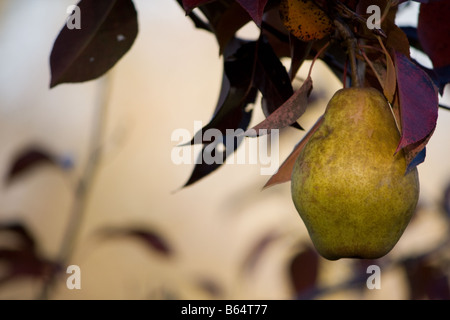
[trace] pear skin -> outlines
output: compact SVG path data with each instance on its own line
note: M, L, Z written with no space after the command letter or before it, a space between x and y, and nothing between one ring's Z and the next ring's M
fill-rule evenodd
M353 258L374 259L384 256L395 246L408 224L415 210L419 195L419 179L416 167L406 173L407 164L403 150L395 153L400 137L391 109L385 98L378 90L371 88L348 88L337 91L327 105L322 124L311 137L295 162L291 179L291 193L294 204L308 231L316 250L327 259Z

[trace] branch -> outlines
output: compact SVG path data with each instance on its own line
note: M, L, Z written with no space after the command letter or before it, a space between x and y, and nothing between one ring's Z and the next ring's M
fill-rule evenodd
M356 39L348 26L342 22L335 18L334 23L337 29L347 48L347 53L349 57L350 61L351 75L352 82L352 86L357 87L361 87L361 81L359 76L358 71L356 60L356 56L355 52L357 45Z

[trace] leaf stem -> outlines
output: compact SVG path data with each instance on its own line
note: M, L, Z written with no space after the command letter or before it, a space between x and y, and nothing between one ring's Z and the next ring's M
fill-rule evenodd
M330 41L328 41L317 53L313 59L311 64L309 70L307 78L309 78L311 77L312 69L314 65L315 62L326 49L330 44Z

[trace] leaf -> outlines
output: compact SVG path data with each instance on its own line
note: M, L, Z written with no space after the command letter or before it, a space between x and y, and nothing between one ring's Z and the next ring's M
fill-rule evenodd
M445 189L442 204L442 208L448 220L449 218L450 220L450 183L448 183Z
M444 0L399 0L399 3L403 3L409 1L413 1L421 3L428 3L442 1Z
M260 239L256 242L244 259L241 267L243 272L250 274L254 271L259 262L260 262L263 255L267 250L271 244L272 244L280 238L280 234L276 231L271 231L266 234Z
M256 46L255 42L243 43L236 39L227 47L238 47L237 51L227 54L224 60L224 72L222 84L221 93L212 118L209 123L196 133L191 141L191 144L202 143L211 143L204 140L204 132L210 129L217 129L221 131L222 135L227 135L227 129L235 129L239 128L241 123L246 121L250 114L248 111L245 111L246 105L255 101L256 93L252 88L252 77Z
M418 37L417 28L409 26L402 26L400 28L407 37L408 41L410 45L411 46L421 51L423 51L422 45L421 45Z
M420 5L420 10L419 14L417 31L420 42L424 51L430 57L434 67L442 67L450 65L450 25L448 22L450 15L450 1L437 1L435 2L425 3Z
M40 166L45 165L52 165L59 166L58 160L51 153L47 151L42 148L34 146L29 146L22 151L15 155L11 162L11 164L5 179L7 184L9 184L20 177L30 172L34 169Z
M290 38L291 58L291 64L289 74L291 81L293 81L297 73L301 66L308 56L311 50L312 46L312 42L306 42L302 41L291 35L290 34L289 40Z
M380 44L382 48L385 53L386 63L386 72L385 77L383 83L383 92L388 101L392 103L394 100L394 96L396 91L397 85L396 73L394 64L391 57L389 53L386 49L381 41L380 40Z
M410 44L407 36L402 29L395 25L395 21L391 21L388 28L387 35L386 47L391 51L393 50L401 53L409 58L410 56Z
M239 146L243 139L243 135L228 134L230 131L237 132L246 130L251 120L252 110L245 109L249 103L253 103L256 98L256 89L252 87L252 79L256 45L255 41L247 43L234 39L227 47L224 54L224 72L221 93L213 116L210 122L195 134L190 144L195 144L199 143L206 144L203 148L196 161L196 164L188 180L183 187L189 186L208 175L219 168L225 161ZM219 130L222 136L220 141L215 141L205 140L205 133L212 129ZM204 155L210 153L213 158L219 160L210 163L204 159ZM216 155L217 147L222 142L224 149L221 155ZM234 53L230 48L239 47ZM232 148L227 148L232 141Z
M261 36L257 44L257 53L253 83L256 88L261 92L265 100L265 107L263 110L265 115L268 116L276 110L287 100L292 96L293 90L290 78L286 70L273 50L270 44L266 41L265 37Z
M26 227L19 223L15 223L13 224L4 224L0 225L0 234L5 234L5 233L13 235L19 240L17 246L12 248L10 244L6 245L0 243L0 263L6 266L6 270L0 277L0 284L2 285L12 280L25 277L40 278L42 279L47 277L52 273L61 269L56 263L48 260L39 254L35 244L35 240L33 236Z
M217 22L213 25L213 29L219 44L219 53L222 54L226 46L229 42L235 35L236 32L247 23L249 22L251 18L248 14L240 5L235 2L231 2L230 5L224 13L220 17Z
M450 299L450 292L449 279L447 273L444 269L445 267L434 264L426 259L422 258L423 259L416 259L406 260L404 264L410 288L410 299L413 300L425 299L436 300L446 300Z
M285 27L282 21L279 13L279 9L277 3L269 2L263 17L263 21L261 25L261 33L268 41L275 53L277 57L290 57L290 46L289 42L290 34L288 30Z
M300 1L296 0L281 0L280 5L280 14L286 27L294 36L303 41L319 40L330 34L333 29L333 23L329 16L317 5L315 1L309 0L304 0Z
M265 7L268 1L269 0L236 0L249 14L258 26L261 26L262 19Z
M304 147L314 132L318 129L321 124L323 120L323 116L321 116L310 130L294 148L292 152L282 164L276 173L268 180L264 186L264 189L274 185L286 182L291 180L292 171L296 160Z
M215 1L216 0L182 0L182 3L186 13L190 13L193 9L204 4Z
M118 62L132 46L138 34L138 27L137 14L132 0L82 0L78 3L81 13L81 29L70 29L65 25L54 42L53 50L50 57L51 75L50 88L62 83L71 83L88 81L102 76Z
M239 3L241 7L245 9L252 19L260 26L262 21L262 17L264 12L264 9L268 0L235 0ZM195 8L202 5L212 2L211 0L182 0L183 6L187 13L188 13Z
M196 279L195 283L199 289L200 288L203 291L210 295L210 296L215 298L218 299L223 296L224 292L223 288L214 280L213 279L202 276Z
M236 2L224 1L215 1L213 2L207 2L200 5L199 9L207 19L208 23L203 22L200 18L191 11L187 11L189 16L193 21L197 28L205 29L214 33L219 45L219 53L222 54L228 44L235 36L236 32L248 22L252 19L247 12ZM177 0L183 7L182 0Z
M448 65L449 66L435 68L433 69L428 69L422 66L421 66L423 70L427 72L427 73L432 79L435 84L439 89L439 93L442 95L447 84L450 83L450 65Z
M2 223L4 224L0 224L0 233L3 233L8 232L14 234L18 239L20 243L20 247L32 249L34 249L35 245L35 241L33 237L30 233L27 228L20 223L12 223L10 224L6 223Z
M431 135L436 126L438 111L438 92L432 81L426 73L418 66L401 53L395 52L395 61L400 108L402 133L400 141L396 151L424 140Z
M235 152L242 142L244 137L241 135L231 135L229 136L223 136L221 141L214 141L204 146L201 151L196 161L196 164L188 180L182 187L186 187L193 184L216 170L224 164L227 158ZM247 115L247 116L239 127L242 128L246 128L250 122L251 110ZM226 149L231 143L226 139L232 139L233 144L231 149ZM220 151L219 143L224 148ZM208 157L213 158L208 160ZM218 151L220 155L217 155Z
M297 296L302 294L313 289L316 285L318 278L319 258L316 251L312 247L307 247L306 249L299 252L295 255L291 261L289 266L290 276L292 284Z
M408 166L406 170L406 173L410 172L415 167L424 162L424 161L426 157L426 149L425 144L420 144L418 148L413 148L412 150L408 150L406 154L407 154L407 160Z
M110 239L113 238L133 238L138 240L145 244L147 248L155 252L167 257L173 254L173 250L166 239L158 232L152 229L137 227L121 228L117 228L109 227L99 231L100 236Z
M263 133L270 133L271 130L276 129L280 129L288 126L295 122L306 110L308 100L308 96L312 88L312 81L310 77L308 77L297 91L281 106L268 117L260 123L248 130L245 134L250 137L255 137ZM267 131L260 131L265 130Z

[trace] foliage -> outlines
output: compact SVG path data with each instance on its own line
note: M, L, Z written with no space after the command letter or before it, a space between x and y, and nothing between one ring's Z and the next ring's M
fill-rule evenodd
M219 129L225 135L227 129L248 129L252 112L247 110L248 105L255 102L256 91L262 94L262 107L267 119L253 129L281 129L290 125L300 128L297 122L307 107L307 97L312 92L313 79L307 78L302 87L294 93L291 83L303 62L308 59L322 59L339 77L345 86L352 85L347 75L352 74L352 51L356 57L359 71L364 64L367 69L362 84L380 89L391 103L402 133L397 150L405 149L411 169L425 160L425 147L435 129L437 119L438 99L438 90L442 93L450 77L448 56L449 40L445 14L449 9L446 1L422 1L418 28L409 28L406 34L394 23L398 7L395 0L360 1L288 0L284 1L250 0L177 0L197 27L215 34L224 63L224 79L220 96L211 121L196 135L201 136L204 131L211 128ZM79 5L83 12L93 12L86 20L87 26L79 32L71 32L64 27L55 42L51 57L52 78L51 87L61 83L87 81L104 74L117 62L132 45L137 34L137 14L131 0L101 1L82 0ZM245 41L237 37L236 32L249 21L260 27L260 38L253 41ZM410 43L431 57L435 67L431 71L410 58ZM185 186L192 184L218 168L220 164L207 164L203 162L197 165ZM374 4L382 8L381 29L369 30L366 23L369 17L367 7ZM271 181L283 182L290 179L290 170L280 170L278 174L283 176ZM292 31L296 29L317 32L320 36L305 36ZM284 57L291 58L290 71L286 70L279 60ZM201 141L207 147L215 149L218 141ZM229 156L239 145L235 144L234 150L223 150L223 158ZM317 18L305 20L306 15ZM200 17L200 11L206 19Z
M450 2L440 0L421 0L418 28L397 26L394 20L399 6L404 0L177 0L196 28L214 34L223 62L223 81L221 91L210 122L194 135L202 137L205 130L215 127L225 135L227 129L243 129L250 138L264 133L260 129L282 129L289 126L302 130L301 117L308 107L308 98L313 90L314 79L309 75L298 90L293 89L292 83L304 61L322 60L337 76L345 87L356 85L369 86L381 90L391 105L402 135L396 151L403 149L408 156L409 168L413 168L425 160L425 148L435 129L438 113L439 95L450 80L450 26L447 22L450 12ZM78 5L83 13L83 29L73 30L63 27L55 41L50 57L51 77L50 88L63 84L88 81L104 75L129 51L138 35L138 15L132 0L81 0ZM18 236L20 244L14 248L0 245L0 261L9 265L13 271L0 278L0 284L21 276L36 277L48 282L58 272L66 261L62 259L49 259L41 255L29 230L22 224L1 224L0 233ZM449 298L448 279L441 267L446 264L431 264L429 255L393 262L404 267L407 272L412 289L412 298ZM315 287L319 265L316 253L310 248L301 247L292 258L290 272L292 281L299 298L317 297L321 292ZM9 185L38 166L48 165L61 170L68 164L49 150L31 145L12 159L5 180ZM107 229L101 234L106 237L130 237L140 240L152 250L166 257L173 255L173 249L167 240L156 230L131 227L120 229ZM320 119L296 146L277 172L267 183L266 187L290 180L293 163L308 139L320 123ZM277 239L278 235L269 233L261 238L242 263L243 273L251 271L266 248ZM217 169L221 165L202 162L196 165L185 186L193 184ZM367 29L368 5L377 4L382 12L381 29ZM259 93L262 99L261 106L266 119L248 131L253 112L247 107L256 101ZM261 31L257 40L241 40L236 34L246 23L254 23ZM411 46L424 53L433 61L433 69L427 68L410 57ZM208 280L199 284L214 295L221 291L218 285ZM428 286L432 268L438 269L439 279L432 278L439 286ZM201 141L204 148L217 146L219 141ZM281 62L282 58L288 58L291 63L288 71ZM235 149L222 152L224 158L232 154L239 145L235 143ZM291 5L298 5L296 14L288 14ZM78 190L82 195L86 181L82 180ZM346 284L352 286L362 279L357 277ZM445 206L448 215L448 191ZM305 20L308 15L320 18Z

